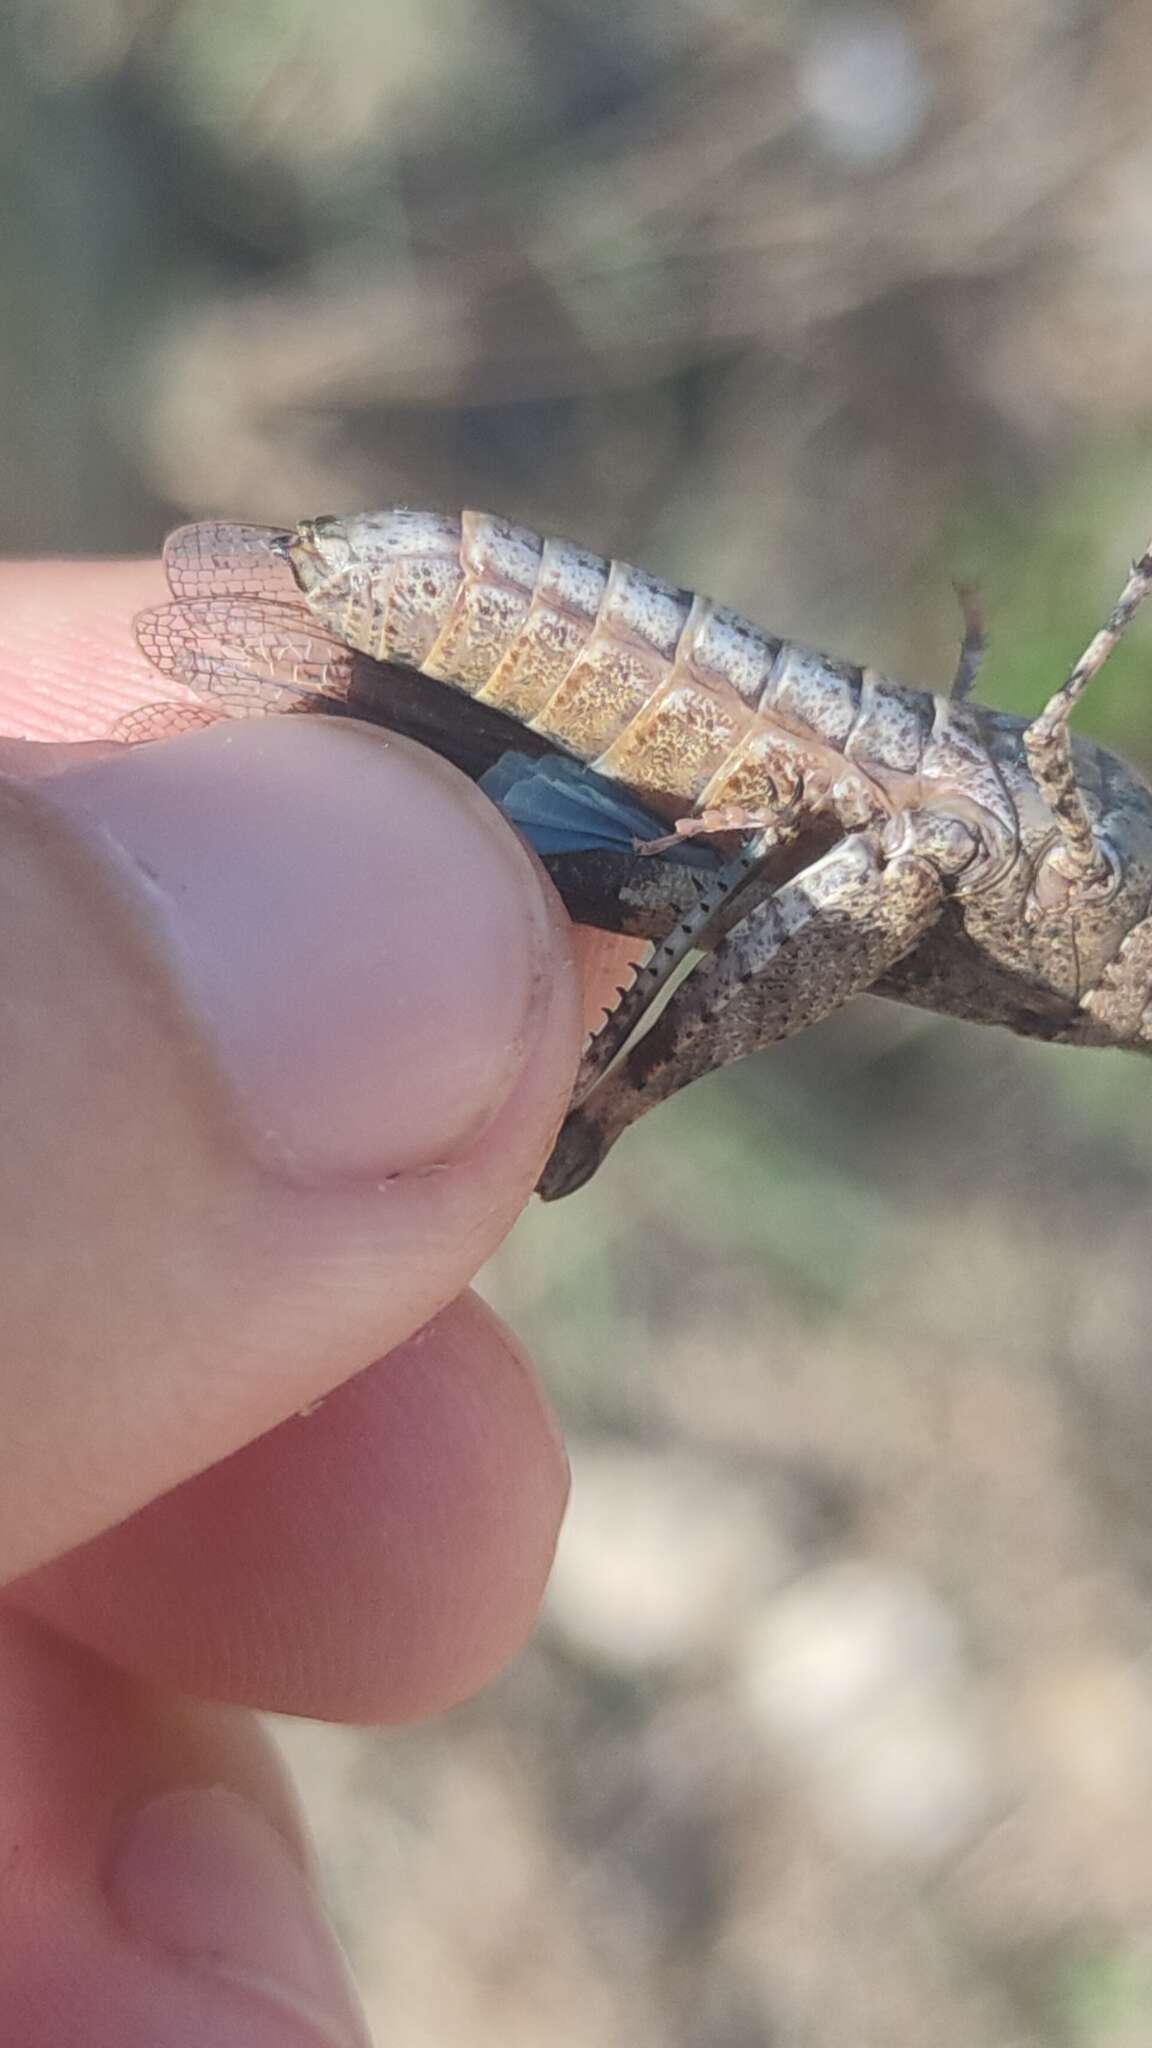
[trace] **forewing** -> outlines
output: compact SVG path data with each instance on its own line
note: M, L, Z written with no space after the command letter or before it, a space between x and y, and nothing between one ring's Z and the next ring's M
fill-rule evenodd
M166 701L138 706L120 717L111 728L109 737L117 742L135 744L170 738L220 722L227 713L190 701L181 703Z
M162 557L170 588L175 598L188 601L212 596L249 598L277 603L290 602L300 594L283 545L290 538L283 530L260 526L206 521L185 525L167 536Z
M347 699L355 661L353 651L325 633L298 607L216 596L185 601L143 612L135 620L136 637L144 654L159 673L237 716L258 715L296 708L301 697Z

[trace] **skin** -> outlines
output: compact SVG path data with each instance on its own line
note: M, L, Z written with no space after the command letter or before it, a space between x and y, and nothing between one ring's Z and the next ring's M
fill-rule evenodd
M542 1392L514 1338L466 1288L528 1197L567 1104L586 1006L594 1009L562 910L532 858L465 780L428 755L366 727L306 720L222 725L151 749L114 749L98 739L120 712L159 694L129 637L132 612L164 594L153 564L14 564L0 570L0 727L40 742L0 744L0 1582L0 2035L29 2047L290 2048L367 2040L314 1895L302 1820L253 1707L340 1719L393 1722L440 1711L481 1685L519 1648L536 1614L566 1496L566 1462Z

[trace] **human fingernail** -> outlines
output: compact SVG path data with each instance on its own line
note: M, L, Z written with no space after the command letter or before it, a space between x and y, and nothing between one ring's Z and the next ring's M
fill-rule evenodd
M525 1064L555 974L571 972L561 918L529 857L483 797L436 757L388 734L348 722L273 719L220 725L169 745L124 750L116 757L82 764L40 786L119 863L227 1074L259 1147L289 1170L308 1176L385 1178L449 1161L465 1152L505 1103Z
M128 1818L116 1840L106 1879L106 1893L121 1924L131 1936L215 1982L235 1985L254 2028L262 2007L272 2017L299 2022L301 2039L336 2048L370 2048L370 2037L342 1952L321 1905L296 1857L263 1812L229 1787L193 1787L160 1795Z

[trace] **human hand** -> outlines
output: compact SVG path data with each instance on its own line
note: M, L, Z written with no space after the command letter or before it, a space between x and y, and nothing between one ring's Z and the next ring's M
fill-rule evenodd
M249 1706L354 1720L400 1720L441 1709L481 1684L519 1646L536 1612L563 1507L567 1470L543 1397L512 1337L464 1287L529 1195L565 1104L580 1045L580 982L563 917L532 861L484 800L433 756L359 725L276 719L207 729L166 748L0 747L0 1582L0 2036L24 2047L299 2048L367 2040L311 1888L307 1850L290 1790ZM131 612L161 594L151 565L10 565L0 571L0 727L61 741L105 731L119 709L157 694L128 636Z

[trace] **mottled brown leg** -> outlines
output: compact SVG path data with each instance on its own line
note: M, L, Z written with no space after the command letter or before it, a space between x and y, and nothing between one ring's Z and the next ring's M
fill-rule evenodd
M1104 626L1094 637L1065 681L1024 732L1023 743L1033 778L1059 825L1066 871L1086 891L1111 886L1113 859L1077 781L1069 731L1069 718L1084 692L1116 647L1139 608L1152 592L1152 545L1133 565L1127 581Z
M794 840L798 827L789 817L763 831L712 877L696 902L655 947L587 1046L574 1089L573 1101L580 1104L603 1075L691 952L713 949L719 936L768 892L762 871L767 856Z
M816 1021L868 987L917 943L939 914L944 898L944 873L959 871L974 850L971 836L959 821L918 816L895 821L886 833L854 833L751 911L674 993L649 1032L568 1117L537 1191L552 1200L579 1187L590 1177L615 1139L634 1120L693 1080Z

